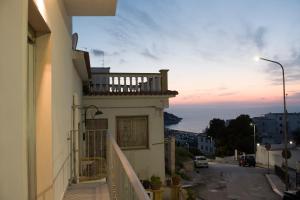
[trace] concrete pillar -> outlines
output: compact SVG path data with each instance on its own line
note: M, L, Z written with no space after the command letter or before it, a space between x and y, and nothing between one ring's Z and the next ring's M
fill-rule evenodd
M161 91L163 92L168 91L168 71L170 70L164 69L163 69L159 71L161 75Z

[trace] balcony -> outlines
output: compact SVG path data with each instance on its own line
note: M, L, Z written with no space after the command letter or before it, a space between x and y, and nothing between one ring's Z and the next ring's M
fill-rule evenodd
M99 174L98 171L103 167L107 168L106 173L106 182L104 177L97 180L92 181L82 182L69 186L64 196L63 200L74 200L81 199L92 200L101 199L105 200L114 199L123 199L150 200L146 192L137 176L129 162L111 134L107 134L103 131L93 131L86 134L96 138L96 134L100 134L102 139L106 138L106 144L101 144L101 148L105 147L106 155L103 159L105 162L97 166L98 170L95 170L96 173L93 173L93 170L88 173L94 177L93 174ZM92 145L92 149L96 147L95 145ZM94 153L98 152L95 149ZM94 160L91 158L91 163Z
M176 91L172 91L168 90L168 70L160 70L160 73L106 73L104 72L92 73L92 80L89 84L84 86L84 94L93 96L94 95L168 95L173 96L179 93Z
M111 199L123 199L146 200L150 200L150 199L142 185L139 179L135 173L132 167L122 151L121 150L112 136L108 134L107 139L107 151L108 175L108 187Z

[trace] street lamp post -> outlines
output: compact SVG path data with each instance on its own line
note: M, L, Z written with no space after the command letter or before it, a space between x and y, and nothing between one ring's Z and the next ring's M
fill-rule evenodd
M254 132L256 132L255 128L255 124L254 123L250 123L251 126L253 126L253 140L254 144L253 142L254 148L253 146L254 150L254 155L256 158L256 133Z
M284 118L284 147L285 157L284 155L285 163L285 182L286 190L288 190L288 170L287 153L287 118L286 101L285 83L285 75L284 68L282 64L276 61L270 60L265 58L259 57L258 59L273 63L274 63L280 66L282 70L283 86L283 94Z

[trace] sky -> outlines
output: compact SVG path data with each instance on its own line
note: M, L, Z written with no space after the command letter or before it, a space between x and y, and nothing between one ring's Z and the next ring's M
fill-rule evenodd
M96 67L111 67L111 72L157 72L161 69L169 69L169 89L178 91L180 95L170 100L171 104L179 106L190 105L203 105L246 106L282 105L282 74L279 66L263 61L255 62L253 58L257 55L278 61L284 65L286 73L286 82L287 104L293 106L300 104L300 0L294 0L199 0L118 0L116 16L108 17L73 17L73 32L79 33L78 49L90 51L91 66Z

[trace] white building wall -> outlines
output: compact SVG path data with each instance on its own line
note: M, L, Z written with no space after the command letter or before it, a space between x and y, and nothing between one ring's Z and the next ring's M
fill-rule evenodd
M137 96L133 97L120 96L108 97L86 97L82 100L84 105L97 105L104 114L100 117L108 119L108 132L112 134L116 138L116 116L148 116L149 136L149 149L133 150L125 150L123 151L140 179L149 179L153 175L160 176L162 180L165 180L165 172L164 149L164 136L163 113L163 108L168 106L168 98L156 97L141 97Z
M73 66L71 44L71 17L67 16L62 1L58 0L36 1L39 10L44 19L48 23L51 33L37 38L36 43L36 69L35 73L36 87L36 162L37 199L61 199L67 186L70 172L69 161L69 144L67 137L72 127L71 120L72 95L76 93L81 96L81 81ZM22 200L28 198L27 157L26 137L27 137L26 117L27 104L26 100L27 90L27 31L28 21L27 16L28 0L5 0L0 2L1 49L0 54L0 87L1 91L0 116L1 123L0 130L0 150L1 154L0 173L0 199L11 200Z
M269 163L272 167L276 165L281 166L283 161L282 155L282 150L272 150L270 151L269 152ZM268 153L264 146L259 146L258 148L257 146L256 158L256 162L262 164L266 166L268 165ZM290 150L292 155L290 159L288 159L288 163L289 167L294 168L292 169L297 169L297 163L299 163L300 161L300 150L299 148L295 148Z
M81 82L82 82L78 74L73 65L72 58L71 23L71 17L67 15L62 1L58 0L47 1L46 5L46 9L51 12L48 13L49 24L51 31L51 54L52 76L52 93L51 97L52 101L52 145L53 173L53 190L55 200L62 199L65 190L68 185L68 183L70 176L70 140L67 140L72 129L72 109L73 95L77 96L78 103L80 105L82 88Z
M27 0L0 0L0 42L1 46L0 53L0 88L1 92L0 99L0 178L0 200L20 200L27 199L28 194L27 189L27 173L26 120L26 83L27 55Z
M197 136L198 144L198 150L199 150L206 155L213 155L215 152L215 148L214 141L210 138L204 135L199 135Z

